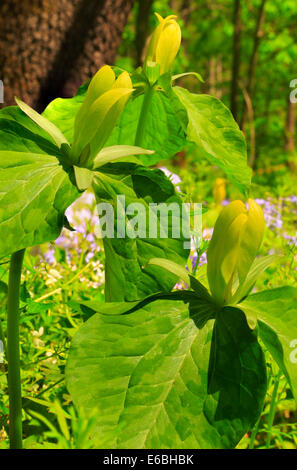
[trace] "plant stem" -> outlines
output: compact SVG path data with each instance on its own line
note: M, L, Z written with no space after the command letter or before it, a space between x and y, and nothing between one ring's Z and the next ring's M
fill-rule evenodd
M270 408L268 418L266 444L266 449L270 448L271 438L271 434L277 403L277 396L279 385L280 380L282 373L280 369L275 379L275 382L270 404Z
M19 331L19 302L21 275L22 266L25 250L21 250L12 254L10 264L8 291L8 308L7 331L7 348L8 370L9 411L9 423L10 449L18 449L22 448L22 406L21 389L20 366Z
M249 449L254 449L256 437L258 433L259 429L260 421L261 423L262 414L260 414L260 416L253 429L251 434L249 446Z
M154 87L149 85L148 86L144 94L144 96L141 110L138 123L135 140L135 146L140 146L140 148L143 144L143 139L146 132L146 122L150 107L151 102L154 92Z

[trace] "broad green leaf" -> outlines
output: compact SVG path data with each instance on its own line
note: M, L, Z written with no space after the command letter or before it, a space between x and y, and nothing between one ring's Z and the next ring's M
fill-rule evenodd
M296 401L297 403L297 364L296 360L297 330L297 289L292 287L283 287L269 290L252 295L247 298L237 306L248 316L253 316L258 321L260 336L267 348L289 380Z
M247 194L251 179L251 170L247 164L247 153L245 140L243 135L229 110L221 101L214 97L203 94L199 95L190 93L188 90L178 87L174 87L173 90L187 112L188 118L187 134L189 140L195 142L199 151L199 155L206 157L209 161L222 169L243 194Z
M141 156L141 160L145 165L149 166L154 164L161 160L170 158L185 147L186 141L185 136L178 119L168 97L162 92L157 92L153 94L150 111L147 117L145 132L145 136L141 145L144 148L154 150L156 154L147 156L145 155ZM134 145L139 117L143 100L143 94L129 101L125 108L119 123L115 128L111 136L107 141L106 146L119 145Z
M101 150L94 159L94 163L93 168L94 170L108 163L118 160L118 159L135 155L150 155L154 153L154 151L141 148L142 147L123 145L118 145L116 146L106 147Z
M43 116L41 115L25 103L20 100L16 98L16 101L21 110L31 119L47 133L54 141L59 148L63 144L69 144L66 138L58 127L57 127L51 122Z
M62 228L65 209L78 197L78 192L71 182L68 175L63 169L56 157L48 155L8 151L0 151L0 231L1 235L0 246L0 257L7 255L23 248L37 245L57 238Z
M93 181L93 188L96 195L97 203L106 202L114 206L115 220L115 238L103 238L106 259L105 286L106 301L132 301L142 299L148 295L161 291L170 291L177 280L176 276L165 272L156 266L147 266L148 261L153 257L165 257L185 267L189 250L184 248L185 240L181 234L179 238L171 237L172 223L181 228L182 214L180 197L176 193L174 187L161 170L151 170L139 165L124 163L114 163L100 168L100 172L96 172ZM139 237L129 239L117 224L118 214L133 203L138 203L129 219L139 216L139 220L144 220L144 228L143 233L139 233ZM173 204L177 212L161 221L157 221L156 233L149 237L149 203L164 203L164 210L167 210L166 204ZM125 208L122 207L122 199L118 199L118 195L125 198ZM124 222L128 223L128 217L124 215ZM159 238L161 229L164 238ZM142 213L137 211L140 204ZM120 204L117 212L117 200ZM166 235L167 224L168 222L168 235ZM123 238L118 237L118 230Z
M255 336L247 327L244 315L237 311L235 316L228 308L225 313L224 323L220 328L220 351L212 382L213 391L208 390L209 361L212 337L213 321L208 321L202 329L198 326L201 315L209 313L209 306L204 303L199 304L196 297L195 306L179 301L160 300L150 303L127 315L108 315L107 311L119 310L119 304L103 304L103 314L97 312L84 324L73 339L66 368L67 387L76 406L87 414L97 409L96 425L93 438L98 448L153 449L167 448L178 449L213 448L233 448L251 427L262 404L265 387L265 373L263 357ZM220 376L224 364L229 367L225 378ZM101 313L101 304L96 310ZM233 348L228 357L229 347Z

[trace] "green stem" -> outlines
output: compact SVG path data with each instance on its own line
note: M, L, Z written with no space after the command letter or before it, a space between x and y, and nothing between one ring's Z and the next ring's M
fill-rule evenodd
M19 302L21 275L22 266L25 250L21 250L12 254L10 264L8 291L8 308L7 331L7 348L8 370L9 411L9 421L10 449L18 449L22 448L22 406L21 389L20 366L19 333Z
M270 408L268 417L268 421L267 428L268 426L266 441L266 449L270 448L271 438L271 433L274 420L277 403L277 395L279 387L280 380L282 373L283 372L279 371L275 379L274 389L273 390L270 404Z
M148 86L144 94L144 97L140 114L136 133L135 142L135 146L140 146L140 148L143 144L143 140L144 136L146 133L146 124L147 118L149 111L151 102L154 92L154 87L148 85Z
M260 414L260 416L253 429L251 434L249 446L249 449L254 449L256 437L258 433L261 420L262 416L262 414Z

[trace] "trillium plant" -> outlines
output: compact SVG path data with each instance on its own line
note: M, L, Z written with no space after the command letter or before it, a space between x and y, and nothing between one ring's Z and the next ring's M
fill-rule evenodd
M73 337L66 366L66 384L75 406L87 415L96 412L95 425L91 438L97 448L233 448L259 418L267 388L263 345L267 348L288 380L293 394L297 400L297 366L291 359L292 343L297 337L296 309L297 289L286 287L250 294L258 276L275 260L275 256L257 257L264 233L263 210L250 198L246 203L238 200L223 209L217 220L207 254L207 276L189 274L184 268L189 255L184 235L150 238L148 232L142 237L105 237L105 302L82 302L79 308L89 310L89 318ZM64 211L86 190L93 191L98 203L109 203L117 213L117 196L125 196L125 204L140 203L147 209L149 204L182 204L182 197L162 170L151 167L183 150L187 142L195 143L199 155L223 170L226 176L241 192L243 201L248 197L251 176L244 137L226 106L216 98L203 94L195 94L175 84L183 75L172 75L172 68L181 43L181 32L175 16L164 18L157 14L158 24L150 40L144 65L132 74L109 66L102 67L89 82L81 86L74 98L53 100L41 115L17 98L17 105L0 110L0 169L1 191L0 214L0 257L10 260L7 313L6 351L10 405L9 425L11 448L22 448L22 408L19 342L19 300L22 264L25 249L56 239L64 226L69 227ZM172 289L181 277L189 288L178 292Z

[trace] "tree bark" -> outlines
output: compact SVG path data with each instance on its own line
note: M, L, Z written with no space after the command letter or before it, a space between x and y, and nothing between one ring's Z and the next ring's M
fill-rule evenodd
M238 120L238 98L239 78L240 64L241 42L241 31L242 27L241 18L241 0L234 0L234 23L233 46L233 65L232 70L231 93L231 109L233 116L236 121Z
M5 105L14 105L14 96L17 96L35 108L41 110L54 98L58 96L71 97L79 85L88 79L105 63L112 64L121 41L122 33L134 0L21 0L6 0L1 3L0 10L0 76L4 83L5 95Z
M295 104L289 100L288 101L287 114L285 132L285 150L290 153L293 154L295 151L295 147L296 125L296 104Z
M255 79L255 75L258 59L258 51L261 39L263 32L262 30L265 18L265 8L266 0L262 0L260 5L255 33L254 38L254 42L252 54L250 64L248 76L248 81L246 89L248 95L252 101L254 86ZM241 127L243 131L248 117L248 112L247 107L245 102L242 116Z
M138 12L136 22L135 46L136 50L136 66L141 66L143 63L143 53L145 48L146 40L148 36L149 24L149 18L151 11L153 0L138 0Z

